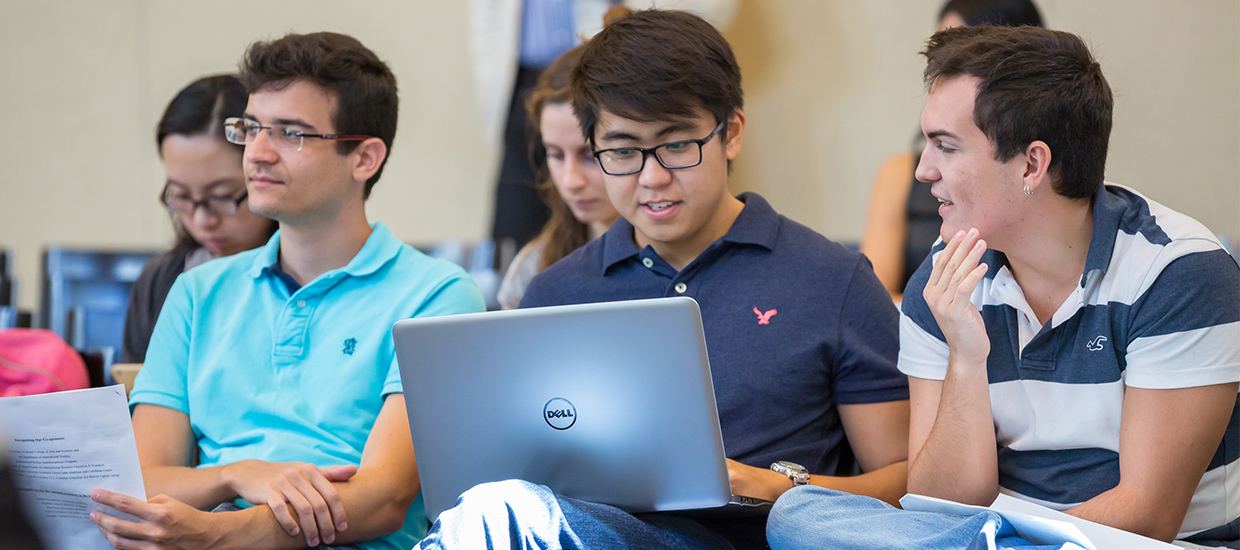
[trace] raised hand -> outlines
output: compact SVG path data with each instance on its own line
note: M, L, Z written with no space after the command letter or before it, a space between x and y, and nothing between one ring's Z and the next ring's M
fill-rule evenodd
M923 292L923 296L946 339L952 356L969 364L980 364L984 366L990 350L990 344L980 312L970 301L972 294L987 272L987 265L978 263L986 248L986 241L980 240L978 230L974 228L966 232L960 231L950 240L935 262L929 279Z

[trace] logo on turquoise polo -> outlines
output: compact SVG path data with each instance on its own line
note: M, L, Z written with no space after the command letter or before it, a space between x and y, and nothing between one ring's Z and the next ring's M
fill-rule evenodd
M352 356L356 348L357 342L356 338L347 338L343 343L343 353Z

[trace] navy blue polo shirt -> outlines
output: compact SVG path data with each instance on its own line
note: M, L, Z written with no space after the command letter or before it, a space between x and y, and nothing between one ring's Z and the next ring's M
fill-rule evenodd
M864 404L908 399L907 379L895 368L898 351L898 313L866 258L775 212L763 198L750 192L737 197L746 205L728 232L678 273L649 246L638 250L633 239L633 226L623 218L616 221L608 232L537 275L526 290L521 308L679 296L694 297L701 309L726 456L761 469L780 459L804 464L814 474L843 475L854 473L854 463L835 404Z

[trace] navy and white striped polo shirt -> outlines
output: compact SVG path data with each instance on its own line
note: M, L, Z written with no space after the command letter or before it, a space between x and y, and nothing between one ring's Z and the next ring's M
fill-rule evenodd
M1095 197L1093 235L1080 285L1044 327L1040 325L1011 274L1004 253L988 249L981 260L990 268L970 300L980 309L991 343L988 367L990 397L997 438L1000 484L1004 492L1056 509L1068 509L1116 486L1120 480L1119 457L1120 424L1125 387L1168 389L1203 386L1240 381L1240 267L1204 225L1122 186L1105 184ZM1178 538L1235 539L1240 503L1240 402L1238 398L1223 441L1195 493ZM935 258L946 246L940 241L909 282L902 308L899 369L909 376L937 380L945 379L949 349L922 295Z

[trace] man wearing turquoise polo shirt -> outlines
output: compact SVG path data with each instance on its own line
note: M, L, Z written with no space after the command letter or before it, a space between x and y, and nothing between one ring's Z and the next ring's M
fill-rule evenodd
M475 284L457 266L426 257L394 238L382 223L368 224L363 204L381 171L397 127L396 83L388 67L353 37L319 32L253 44L243 60L241 77L251 94L244 118L230 120L223 130L230 141L245 144L244 165L250 210L280 221L280 230L265 247L207 263L177 279L156 325L146 360L131 395L136 440L149 499L148 503L101 490L92 491L92 499L137 517L135 522L97 512L90 514L108 540L119 548L295 548L342 545L352 548L411 548L424 534L428 525L418 498L419 482L389 327L398 319L480 311L484 305Z

